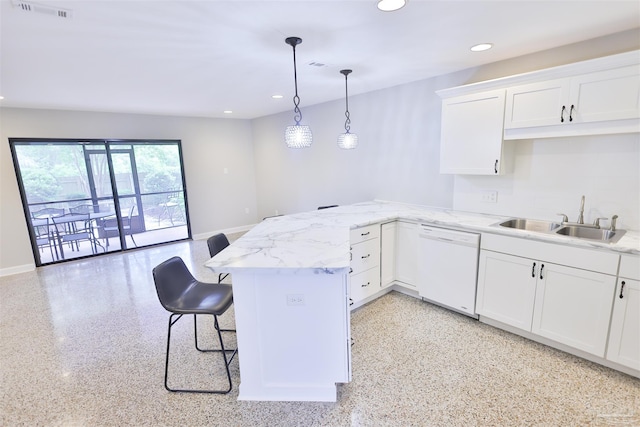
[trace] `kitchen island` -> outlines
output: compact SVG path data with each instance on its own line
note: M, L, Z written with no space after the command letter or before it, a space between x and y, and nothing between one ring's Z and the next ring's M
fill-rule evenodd
M349 382L351 378L349 284L350 254L350 228L402 219L478 232L488 232L585 247L606 249L636 254L640 253L639 233L629 232L615 246L552 235L540 235L526 231L499 229L493 224L508 217L470 213L391 202L373 201L328 209L270 218L257 225L235 242L206 263L215 273L232 273L241 380L238 399L243 400L315 401L336 401L336 384Z

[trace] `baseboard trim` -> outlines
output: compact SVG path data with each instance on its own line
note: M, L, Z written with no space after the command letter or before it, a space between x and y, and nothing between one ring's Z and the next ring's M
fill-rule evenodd
M36 269L35 264L26 264L24 265L17 266L6 268L0 269L0 277L6 276L34 271Z

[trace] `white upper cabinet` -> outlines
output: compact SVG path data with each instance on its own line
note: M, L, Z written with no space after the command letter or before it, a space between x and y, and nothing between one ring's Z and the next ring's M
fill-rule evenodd
M576 106L571 117L575 123L583 123L614 120L634 119L640 117L640 64L611 70L578 76L571 79L570 98L570 104Z
M442 112L440 156L440 173L457 174L494 175L500 173L502 162L501 158L503 137L503 128L505 101L505 89L500 89L481 93L450 98L443 100Z
M570 119L567 108L570 84L568 79L559 79L507 88L507 97L505 117L505 129L543 126L560 124Z
M442 100L440 159L440 174L498 175L505 172L503 161L503 142L509 140L628 133L640 133L640 50L620 54L482 82L436 91Z
M560 136L576 133L582 134L581 124L640 118L640 66L635 65L615 69L512 87L507 89L505 120L505 130L550 126L565 126L557 129L539 130L543 132L551 132L549 136L561 131ZM592 126L584 130L591 134L615 132L618 124L608 124L601 128ZM509 138L509 131L504 134Z

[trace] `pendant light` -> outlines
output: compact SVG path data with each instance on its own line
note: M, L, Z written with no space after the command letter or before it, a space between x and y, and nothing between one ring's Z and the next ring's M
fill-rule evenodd
M357 147L358 143L358 138L356 134L350 133L350 114L348 108L348 85L347 83L348 75L353 71L349 69L344 69L339 72L345 76L345 97L346 109L345 114L346 118L344 128L345 126L345 133L339 135L337 143L339 148L346 149L353 149Z
M289 148L302 148L309 147L312 143L312 135L310 127L306 125L300 125L302 114L299 105L300 99L298 95L297 84L296 58L295 53L296 46L302 42L302 39L298 37L289 37L284 40L288 44L293 47L294 71L295 94L293 98L294 104L294 119L296 124L291 126L287 126L285 133L285 142Z

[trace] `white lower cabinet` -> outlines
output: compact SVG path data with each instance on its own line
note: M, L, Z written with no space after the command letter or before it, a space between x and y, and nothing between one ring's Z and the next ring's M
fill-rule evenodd
M375 267L360 273L351 275L350 281L351 281L350 296L354 303L358 303L377 292L380 288L379 283L379 278L380 272L379 267Z
M396 280L411 288L415 288L417 279L418 259L418 224L411 222L397 221L395 269Z
M604 358L613 302L619 255L615 254L513 238L483 234L479 268L476 310L480 315L591 354ZM545 257L536 259L531 255Z
M531 332L600 357L604 358L615 286L615 276L543 262L539 268L533 317L533 322Z
M381 287L384 288L393 284L395 277L396 261L395 263L397 222L392 222L381 224L381 251L380 258L381 280Z
M613 311L611 322L606 359L640 371L640 270L640 258L623 254L620 266L620 275L614 297Z
M479 264L476 312L479 314L495 320L527 331L531 330L532 319L536 286L535 269L534 261L524 258L491 251L481 250Z
M365 299L374 294L380 289L380 224L376 224L354 229L350 232L351 252L350 295L350 304L353 309L365 303Z

